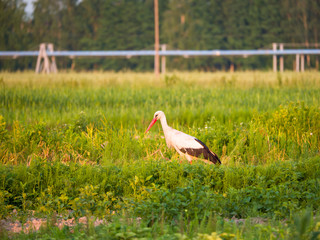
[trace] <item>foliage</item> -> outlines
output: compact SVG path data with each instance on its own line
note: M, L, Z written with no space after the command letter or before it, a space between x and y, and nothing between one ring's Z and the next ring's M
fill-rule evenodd
M302 213L296 215L296 219L307 222L307 227L302 238L300 238L295 234L299 232L301 226L297 226L281 221L272 221L265 223L255 223L256 219L249 219L238 224L232 220L225 220L220 217L212 217L207 220L184 222L180 222L179 226L174 228L162 222L156 222L153 226L149 226L144 222L140 220L133 221L129 218L125 216L118 218L115 217L113 222L107 224L94 227L93 225L85 226L80 224L73 227L66 226L62 228L52 225L43 226L39 231L26 233L22 232L14 235L6 235L5 232L0 233L3 239L12 239L13 236L16 239L46 239L50 238L69 239L157 239L186 239L201 240L206 239L213 240L254 239L316 239L319 235L319 216L314 216Z
M0 93L0 218L15 219L25 223L30 217L53 217L78 220L82 217L88 218L88 226L61 229L51 226L40 233L20 234L21 238L50 236L55 234L69 239L71 230L75 236L83 237L121 239L130 238L225 239L231 238L264 239L273 237L279 239L317 237L319 230L317 223L320 206L319 178L320 174L319 147L319 126L320 122L319 103L319 76L310 72L298 76L287 73L280 76L284 79L280 87L278 74L248 72L235 74L220 73L212 74L196 73L188 74L180 73L150 82L150 74L121 73L59 74L52 76L1 73L2 82ZM156 110L163 110L167 115L169 125L199 138L221 157L222 165L218 166L196 161L191 165L166 148L160 125L144 136L144 131ZM105 219L113 223L97 227L90 226L91 219ZM251 219L261 219L262 224L250 223Z
M159 6L160 44L167 44L167 49L194 50L229 49L270 49L273 42L290 44L284 48L295 48L297 44L305 44L304 48L308 48L311 44L319 42L320 34L318 21L320 9L319 1L307 0L294 1L290 0L279 1L275 0L245 0L241 1L233 0L185 0L181 1L167 0L160 0ZM135 1L123 0L57 0L53 1L45 0L35 0L34 5L34 12L30 17L23 12L24 6L21 0L0 0L1 27L0 44L0 50L37 50L40 43L49 42L54 43L56 50L135 50L154 49L154 5L152 0ZM231 57L209 57L193 58L167 57L167 65L169 69L189 70L194 69L208 71L229 69L232 65L237 69L271 69L271 57L258 56L249 58ZM153 57L135 57L130 59L118 58L99 59L95 58L75 59L59 58L58 68L70 68L80 70L125 70L144 71L153 69ZM34 68L36 58L27 58L16 60L0 60L0 69L13 70ZM317 68L317 56L308 56L307 65L313 68ZM291 69L294 57L289 56L285 62L285 67Z

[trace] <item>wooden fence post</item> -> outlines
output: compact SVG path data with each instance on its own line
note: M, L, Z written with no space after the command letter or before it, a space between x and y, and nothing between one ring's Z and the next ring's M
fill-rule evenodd
M273 72L277 72L277 55L273 55ZM276 51L277 49L277 43L273 43L272 46L273 44L273 50Z
M53 72L55 73L57 72L56 61L55 63L55 58L56 57L52 56L52 62L51 64L47 54L47 50L51 52L55 51L52 43L48 44L48 50L47 48L47 44L45 43L41 43L40 45L39 52L37 60L35 72L38 73L42 72L47 73ZM43 64L42 62L43 59Z
M56 63L56 58L55 56L51 56L50 72L57 73L58 71L58 69ZM53 43L49 43L48 46L48 51L52 53L54 50Z
M230 72L232 72L233 74L234 70L234 64L233 61L230 65Z
M299 65L299 61L300 55L298 54L296 54L296 67L295 65L296 69L296 72L299 72L299 67L300 69Z
M38 58L37 58L36 73L44 72L49 73L50 71L49 64L49 60L46 51L46 45L45 43L41 43L40 46ZM43 58L43 63L41 63L42 61Z
M315 59L316 57L315 62L315 68L318 72L319 66L319 59L317 54L316 56ZM319 42L315 43L315 47L318 48L318 43Z
M303 54L301 54L301 67L300 65L301 69L301 72L304 72L305 60L305 58Z
M55 56L53 56L51 57L50 72L57 73L57 68L55 58ZM49 43L48 46L48 51L52 53L53 51L54 53L54 45L51 43Z
M284 58L282 54L280 57L280 72L283 72L284 70ZM281 42L279 46L280 50L280 51L284 50L284 44L282 43Z

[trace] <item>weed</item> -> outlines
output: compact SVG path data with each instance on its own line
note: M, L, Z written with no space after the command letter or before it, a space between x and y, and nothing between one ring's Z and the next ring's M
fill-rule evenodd
M320 101L319 75L307 72L300 75L288 72L278 75L272 73L245 72L229 74L223 73L176 73L166 76L164 80L156 80L149 74L118 73L60 74L53 76L35 75L28 73L12 74L0 73L0 214L2 219L14 217L24 223L34 214L53 218L49 228L19 238L54 236L58 238L70 238L72 230L75 238L100 238L123 239L137 238L254 239L316 238L320 229L313 218L320 207L319 183ZM175 153L167 149L160 125L147 135L143 134L152 114L157 110L163 110L166 114L170 125L200 139L222 158L222 166L211 166L198 161L191 165L179 159ZM80 219L84 215L87 219L87 226L61 229L51 226L57 217ZM113 220L110 225L94 227L91 220L95 218ZM253 218L264 218L271 222L256 225L249 222ZM297 216L297 211L311 209L307 213ZM289 221L287 225L282 226L283 221Z

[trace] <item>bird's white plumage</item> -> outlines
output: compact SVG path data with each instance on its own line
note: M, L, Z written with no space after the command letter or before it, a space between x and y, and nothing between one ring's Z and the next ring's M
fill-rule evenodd
M195 142L195 137L189 135L177 130L170 127L169 127L167 123L165 114L161 111L157 111L154 116L155 119L160 119L160 120L165 137L168 147L172 147L181 149L182 148L202 148L203 146L196 141Z
M154 115L153 119L146 131L146 132L154 125L157 120L160 120L165 137L168 148L173 148L181 155L186 156L187 160L191 162L193 158L203 154L206 159L210 159L211 163L221 162L220 161L216 154L209 150L207 146L199 140L192 136L172 128L168 126L165 115L162 111L157 111ZM203 160L207 162L209 161Z
M194 139L196 138L194 137L189 135L174 129L170 128L165 128L164 132L168 147L170 145L176 148L180 148L179 149L184 148L188 148L199 149L204 147Z

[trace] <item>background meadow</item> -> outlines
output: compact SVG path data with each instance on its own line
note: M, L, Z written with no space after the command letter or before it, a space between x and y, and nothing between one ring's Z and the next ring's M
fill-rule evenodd
M36 75L32 73L11 73L1 72L0 77L0 213L1 219L18 220L23 223L31 217L77 219L84 216L88 219L87 226L60 229L52 223L38 232L14 235L19 238L54 236L58 238L68 238L71 231L80 238L99 237L114 239L147 238L240 239L264 239L315 238L319 234L320 172L320 75L316 72L295 73L249 72L228 73L174 72L155 80L152 73L111 72L61 73L54 75ZM144 132L158 109L164 111L170 126L197 137L207 144L222 160L222 166L209 165L199 162L191 165L181 160L175 152L167 149L159 122L146 136ZM110 223L95 227L89 224L91 219L104 219ZM3 237L11 237L11 232L3 231Z

